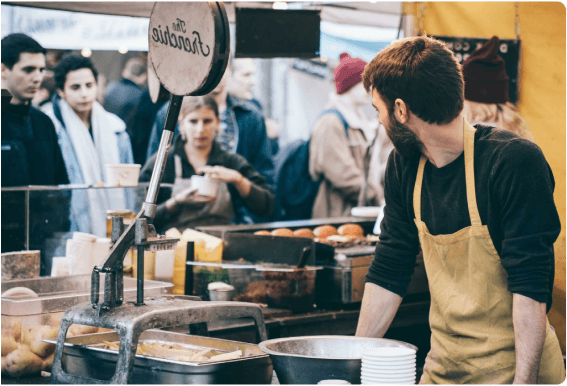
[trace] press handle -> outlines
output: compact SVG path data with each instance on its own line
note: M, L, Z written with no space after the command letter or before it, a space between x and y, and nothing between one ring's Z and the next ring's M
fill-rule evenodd
M100 277L100 273L99 272L98 267L94 266L91 276L91 303L93 306L95 309L99 302Z

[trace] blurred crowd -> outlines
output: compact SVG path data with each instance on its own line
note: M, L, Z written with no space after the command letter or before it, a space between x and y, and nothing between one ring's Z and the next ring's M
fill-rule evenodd
M344 52L334 71L334 88L307 141L299 140L281 146L278 140L281 124L267 117L262 105L253 95L256 77L254 61L250 59L231 59L225 74L217 87L205 97L185 97L163 181L174 184L173 189L162 189L158 198L158 214L154 222L162 231L169 226L184 228L207 224L245 223L350 216L353 207L380 206L384 205L383 180L388 157L393 148L378 115L368 116L362 107L371 100L362 84L361 75L367 63ZM149 181L169 108L169 93L161 85L149 82L147 59L135 57L126 61L119 80L105 86L93 62L83 56L50 54L33 39L23 34L11 34L2 39L2 85L11 93L11 99L2 97L2 187L36 185L81 184L100 186L108 181L105 165L130 163L141 164L140 182ZM467 84L465 114L470 122L489 122L506 127L508 121L522 135L533 140L530 131L507 99L507 92L498 93L498 88L507 87L507 79L498 53L496 37L472 56L464 70ZM123 209L128 198L121 194L100 189L73 194L70 217L75 230L97 233L104 224L105 209ZM192 175L203 175L220 183L222 187L214 199L199 197L189 182ZM494 100L486 100L475 92L475 82L494 82L491 97L502 95Z

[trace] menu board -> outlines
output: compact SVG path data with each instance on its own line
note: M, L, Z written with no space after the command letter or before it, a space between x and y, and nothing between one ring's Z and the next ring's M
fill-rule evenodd
M520 55L521 41L512 39L500 39L499 55L504 59L506 72L509 78L509 97L511 103L516 104L518 100L518 79L520 60ZM454 52L457 59L461 64L468 59L471 54L489 40L489 38L476 38L464 37L442 36L431 36L434 38L445 42L448 48Z

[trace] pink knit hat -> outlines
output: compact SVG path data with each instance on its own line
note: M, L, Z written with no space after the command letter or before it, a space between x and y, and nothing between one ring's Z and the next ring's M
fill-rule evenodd
M367 63L363 60L358 58L353 58L347 53L342 53L340 56L340 64L335 68L334 73L335 82L337 94L341 94L347 91L352 87L362 81L361 75Z

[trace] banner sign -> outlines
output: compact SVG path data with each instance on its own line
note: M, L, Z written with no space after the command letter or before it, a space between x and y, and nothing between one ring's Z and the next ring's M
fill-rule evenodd
M34 38L44 47L48 49L80 50L87 47L93 50L111 50L126 49L130 51L148 51L148 34L149 18L144 18L91 14L24 7L2 5L2 22L1 31L2 37L15 32L24 33Z

